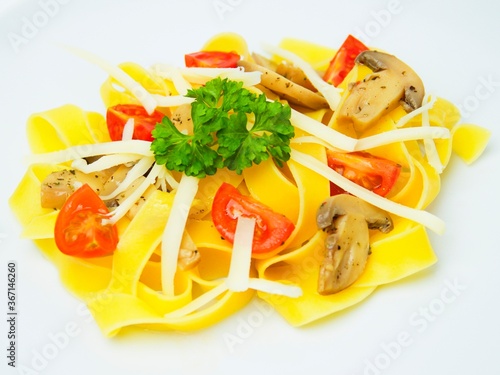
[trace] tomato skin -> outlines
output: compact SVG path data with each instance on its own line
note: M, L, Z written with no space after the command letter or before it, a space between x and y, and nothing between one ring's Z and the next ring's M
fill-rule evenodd
M57 246L61 252L67 255L85 258L98 257L108 255L114 252L117 246L118 240L118 234L116 225L104 224L102 221L109 212L105 204L89 185L85 184L71 195L67 200L61 209L56 220L55 229L55 241Z
M401 166L393 161L375 156L367 152L354 152L346 153L327 150L327 159L329 167L350 180L368 189L381 196L386 196L394 185L401 171ZM339 194L345 192L341 188L334 184L331 185L331 195Z
M256 222L252 252L255 253L265 253L274 250L285 242L293 231L296 225L283 215L275 212L272 209L249 196L242 195L236 188L227 183L223 183L215 195L212 208L212 217L215 227L223 237L233 244L238 215L255 218Z
M331 61L322 79L336 86L337 86L341 83L354 66L356 57L362 52L369 49L363 43L351 35L348 36L339 49Z
M237 64L240 59L240 55L236 53L232 52L212 51L200 51L185 55L185 63L186 67L196 67L219 68L236 68Z
M134 126L133 139L149 141L154 141L151 132L157 123L161 122L165 115L158 111L154 111L150 116L141 105L129 104L120 104L107 108L106 121L111 140L116 141L122 140L123 130L127 122L130 118L134 118Z

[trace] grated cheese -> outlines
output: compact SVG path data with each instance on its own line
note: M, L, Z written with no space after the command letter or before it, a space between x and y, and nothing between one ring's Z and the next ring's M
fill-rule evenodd
M422 113L431 109L432 109L437 99L438 98L433 96L431 100L427 102L420 107L410 112L404 116L400 118L396 124L396 128L400 128L407 124L410 120Z
M198 189L199 178L194 177L183 174L174 198L170 214L162 237L161 252L161 265L162 287L164 293L168 296L174 296L174 280L176 271L180 246L185 228L186 223L191 206Z
M229 273L225 283L231 291L239 292L246 291L249 286L249 276L251 261L252 249L255 226L255 218L239 216L237 220L230 265Z
M128 172L126 176L123 180L113 192L105 196L101 196L101 199L105 201L115 198L119 194L123 192L129 188L132 183L147 172L155 162L155 159L151 157L147 157L139 160Z
M444 233L445 225L442 220L428 212L411 208L382 197L360 186L344 177L323 163L311 156L303 153L296 150L292 150L291 155L291 159L319 174L343 189L373 205L381 209L394 214L398 216L406 218L421 224L439 234Z
M164 318L169 319L174 319L181 318L200 309L210 303L220 295L228 290L227 285L223 282L218 285L207 292L192 300L192 301L178 309L175 310L164 315Z
M286 284L275 281L265 279L255 278L250 278L249 283L249 287L252 289L271 294L280 295L295 298L299 298L302 294L302 289L298 286Z
M77 159L72 162L72 168L80 171L84 173L90 173L98 171L102 171L115 166L128 163L137 161L141 157L136 154L114 154L112 155L106 155L101 157L97 160L92 163L88 164L85 159Z
M153 73L163 78L169 79L173 82L174 86L177 91L179 95L183 96L187 94L188 90L192 89L192 85L184 78L177 67L172 66L168 64L160 63L162 64L157 64L153 65L151 69Z
M151 185L155 183L155 180L163 167L155 163L153 167L146 177L144 181L113 211L110 214L107 221L111 224L116 224L121 218L125 216L128 212L140 198L149 187Z
M115 154L134 154L142 156L153 156L153 152L150 150L151 142L140 140L130 140L126 141L114 141L101 143L78 145L59 151L40 154L32 154L25 159L28 164L41 163L49 163L58 164L78 159L95 156Z
M124 128L122 134L122 141L132 140L134 131L135 129L135 124L134 117L133 119L132 117L128 119L124 126Z
M434 168L434 169L438 174L442 173L444 168L437 150L435 142L431 138L425 137L423 140L425 152L429 165ZM437 127L431 127L429 118L429 114L428 110L422 111L422 125L423 129L431 129ZM429 98L427 95L424 98L424 102L428 104ZM443 128L447 130L449 129Z
M414 140L429 139L432 143L432 139L442 139L451 137L448 129L443 127L408 127L410 128L395 129L364 138L358 139L354 150L359 151L369 149L393 143Z
M292 109L290 122L296 127L322 140L335 148L346 151L354 151L358 140L347 136L342 133L335 130L297 111Z

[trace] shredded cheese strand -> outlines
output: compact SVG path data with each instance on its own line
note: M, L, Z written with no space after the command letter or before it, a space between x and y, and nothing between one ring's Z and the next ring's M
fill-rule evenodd
M237 220L232 252L229 272L226 281L229 290L237 292L242 292L247 290L249 286L249 276L251 261L252 249L254 234L256 220L253 218L239 216Z
M151 142L139 140L130 140L128 141L116 141L81 145L70 147L64 150L40 154L34 154L27 157L25 161L29 164L40 163L49 163L58 164L77 159L95 156L115 154L135 154L149 157L154 155L150 149Z
M437 99L437 97L433 96L431 100L420 107L410 112L404 116L399 119L395 126L396 128L400 128L407 124L410 120L422 113L431 109L432 109Z
M121 218L125 216L130 209L140 198L148 188L151 185L155 183L155 180L159 173L162 167L155 163L153 167L146 177L144 181L112 212L110 214L107 221L111 224L116 224Z
M183 96L187 94L188 90L192 89L192 85L183 77L178 68L171 65L162 63L163 64L156 64L151 68L155 74L163 78L169 79L173 82L174 86L177 91L179 95Z
M427 137L423 140L425 152L429 165L434 168L435 171L440 175L443 171L444 167L442 163L434 141L430 138ZM422 112L422 125L423 129L431 129L436 127L431 126L429 116L429 112L430 111L426 110ZM424 98L424 102L428 103L429 96L428 98L427 94Z
M87 51L71 46L62 46L67 50L80 57L100 67L127 89L143 106L149 114L152 114L157 105L156 101L146 89L123 70L105 61L96 55Z
M170 296L175 296L174 285L174 281L181 242L190 209L198 188L199 179L195 177L183 174L174 198L170 214L162 237L161 252L161 264L162 288L165 295Z
M192 103L195 99L180 95L164 96L165 95L152 94L152 95L155 99L160 107L170 107L179 106L184 104L188 104Z
M257 278L250 278L249 283L249 287L252 289L271 294L280 295L295 298L302 296L302 290L299 286L285 284L278 282L270 280Z
M180 308L168 313L164 315L164 318L169 319L176 319L181 318L200 309L215 299L220 295L228 290L227 284L223 282L218 285L207 292L201 295Z
M292 52L285 50L284 49L266 44L262 48L269 53L278 55L293 63L297 67L301 69L314 87L323 95L332 110L336 110L340 103L341 97L341 90L323 80L311 66L311 65Z
M137 161L141 157L136 154L114 154L112 155L105 155L101 157L97 160L92 163L88 164L85 159L77 159L72 162L72 168L76 169L84 173L90 173L98 171L102 171L115 166L128 163Z
M355 150L359 151L377 147L387 145L393 143L414 140L429 139L432 143L432 139L442 139L451 137L448 129L443 127L408 127L410 128L397 129L391 130L371 136L359 139L356 144Z
M324 124L309 117L297 111L292 109L290 122L294 125L302 130L323 140L335 148L346 151L354 151L358 140L347 136L342 133L324 125Z
M132 140L133 139L133 135L135 128L135 121L132 117L128 119L124 126L122 134L122 141Z
M201 84L205 84L208 80L216 77L227 78L231 80L243 82L243 86L248 87L255 86L261 82L261 72L256 71L254 72L246 72L242 67L234 68L198 68L194 67L192 68L180 68L181 72L186 79L192 83Z
M340 187L345 190L373 205L396 215L410 219L427 227L437 233L442 234L445 228L445 224L442 220L428 212L411 208L382 197L360 186L344 177L313 157L293 149L291 155L291 159L319 174Z
M123 180L113 192L105 196L101 196L101 199L105 201L115 198L119 194L123 192L129 188L132 183L140 177L144 175L151 167L155 161L153 157L146 157L139 160L128 172L126 176Z

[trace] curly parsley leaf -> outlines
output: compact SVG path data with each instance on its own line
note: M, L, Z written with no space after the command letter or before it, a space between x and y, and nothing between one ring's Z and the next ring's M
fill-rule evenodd
M199 88L188 91L187 96L196 99L192 104L191 115L193 122L193 135L181 134L166 116L161 123L157 124L153 133L154 140L151 146L158 164L165 164L168 169L186 173L187 175L201 177L214 174L218 168L226 167L239 173L253 164L258 164L272 156L279 166L290 158L290 140L294 135L294 129L289 120L291 113L290 107L277 102L268 102L263 94L258 96L243 87L243 83L219 78L215 78Z
M223 167L222 158L218 153L210 147L213 142L212 136L203 132L196 132L192 135L186 135L180 132L173 124L166 115L160 123L156 124L155 128L152 132L154 139L151 147L155 155L156 163L165 165L167 169L182 172L189 176L203 177L206 175L212 175L216 173L217 169Z
M245 168L250 167L253 163L258 164L272 156L280 167L290 158L290 140L294 135L294 129L289 120L291 114L290 107L284 106L278 102L267 102L265 95L260 95L253 101L249 103L250 112L254 114L254 122L249 129L246 115L240 111L230 116L228 125L217 132L217 137L219 146L218 152L224 159L224 166L239 173Z

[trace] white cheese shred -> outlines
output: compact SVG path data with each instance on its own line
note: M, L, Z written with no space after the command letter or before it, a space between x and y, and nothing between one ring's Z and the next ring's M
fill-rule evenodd
M425 152L429 164L439 175L443 172L444 167L442 163L435 143L432 138L427 137L423 140ZM434 129L437 127L431 126L429 116L429 110L422 111L422 129ZM423 102L428 103L430 98L426 95ZM447 128L441 128L447 130Z
M84 173L90 173L98 171L102 171L115 166L128 163L137 161L141 157L136 154L114 154L112 155L105 155L101 157L92 163L88 164L86 160L82 158L74 160L71 165L73 169L76 169Z
M152 95L155 99L160 107L170 107L179 106L185 104L189 104L191 103L196 99L188 97L180 95L164 96L165 95L152 94Z
M182 307L166 314L164 316L165 319L170 319L174 320L185 316L194 312L204 307L209 304L219 296L228 290L227 284L223 282L213 288L209 291L201 295Z
M174 280L177 266L179 251L189 212L193 201L198 189L199 178L183 174L181 179L173 201L169 217L162 236L161 253L161 265L162 287L163 293L168 296L175 296L174 285Z
M139 160L128 172L126 176L123 180L113 192L105 196L101 196L101 199L105 201L115 198L119 194L123 192L129 188L132 183L140 177L144 175L151 167L155 161L155 159L151 157L147 157Z
M302 296L302 289L298 286L286 284L275 281L257 278L250 278L249 283L249 288L270 294L280 295L295 298Z
M231 80L243 82L243 87L249 87L257 85L261 82L261 72L256 71L254 72L246 72L242 67L232 68L200 68L194 67L192 68L181 68L180 70L183 76L191 82L198 84L204 84L209 80L218 77L223 78L221 79L227 78Z
M170 79L173 83L175 88L179 95L183 96L187 94L188 90L192 89L192 85L184 78L178 68L167 64L162 63L153 65L151 69L152 69L153 73L163 78Z
M391 130L368 137L358 139L354 150L359 151L386 145L397 142L426 139L432 140L433 139L442 139L451 137L448 129L443 127L432 127L411 127Z
M131 140L133 139L133 135L135 128L135 123L134 118L129 118L125 124L122 133L122 141L126 141Z
M381 209L394 214L398 216L406 218L421 224L439 234L444 233L445 225L441 219L425 211L416 209L403 205L380 196L360 186L344 177L323 163L311 156L303 153L296 150L292 150L291 155L291 159L317 173L347 191L373 205Z
M131 140L127 141L116 141L81 145L70 147L64 150L46 153L29 155L25 160L28 164L41 163L49 163L58 164L82 158L105 155L118 154L136 154L140 156L153 156L153 152L150 150L151 142L140 140Z
M160 172L163 167L155 163L153 167L146 177L144 181L113 211L110 214L107 221L111 224L116 224L121 218L125 216L130 209L140 198L148 188L151 185L155 183L156 178Z
M263 45L264 48L268 53L277 55L282 57L289 61L302 70L311 83L324 97L332 110L336 110L340 103L341 97L341 90L323 80L313 68L310 64L305 61L295 54L291 52L278 47L267 45Z
M157 105L156 101L146 89L123 70L116 66L111 64L90 52L71 46L64 46L64 48L70 52L92 63L97 65L105 71L131 93L143 106L149 114L152 114Z
M249 285L249 276L255 225L255 219L242 216L239 216L237 220L229 272L226 283L230 291L241 292L248 290Z
M432 109L438 97L432 96L431 100L422 105L418 108L410 112L404 116L399 119L395 126L396 128L400 128L407 124L410 120L422 113L431 109Z
M333 147L345 151L354 151L358 140L347 136L342 133L335 130L297 111L292 109L290 122L296 127L306 132L323 140Z

